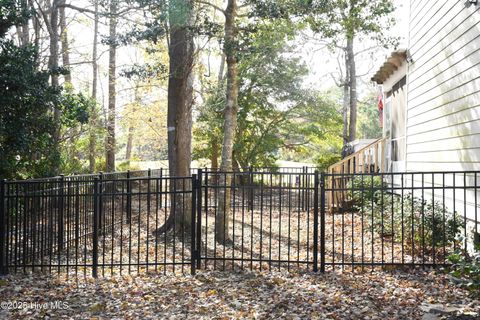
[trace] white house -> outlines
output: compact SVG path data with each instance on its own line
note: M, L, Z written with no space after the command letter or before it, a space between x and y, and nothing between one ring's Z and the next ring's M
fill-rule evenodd
M410 8L408 49L395 51L371 79L383 87L384 97L384 136L387 140L385 153L386 171L395 172L417 172L480 171L480 1L472 0L410 0ZM454 206L471 220L480 218L480 193L476 190L480 182L480 174L471 173L439 175L430 174L424 175L424 183L428 185L444 184L448 186L468 186L466 193L457 191L455 205L451 200L449 204L450 209ZM446 199L453 199L453 189L449 189L446 195ZM435 191L435 197L443 196Z
M480 170L480 121L480 80L480 3L471 5L472 0L447 0L433 1L411 0L410 8L409 41L408 50L394 53L372 79L376 82L384 85L385 99L385 117L391 116L392 120L385 119L385 136L397 142L392 155L396 170L404 168L408 171L444 171L447 166L449 170Z

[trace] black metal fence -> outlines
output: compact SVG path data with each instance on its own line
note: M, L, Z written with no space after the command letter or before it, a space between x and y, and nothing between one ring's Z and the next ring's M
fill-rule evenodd
M219 172L206 170L202 175L203 200L200 220L202 225L201 255L205 268L216 268L227 269L244 268L261 270L280 269L317 269L318 247L318 223L319 213L318 196L319 186L318 182L319 174L305 170L280 170L276 172L261 170L242 172ZM223 224L218 227L218 220Z
M478 235L479 230L478 211L478 172L410 172L406 173L331 174L324 175L328 182L324 192L327 197L335 197L339 192L344 194L343 206L331 209L326 219L324 236L327 260L325 264L335 266L396 266L409 265L434 266L449 265L448 256L458 250L467 255L473 251L475 244L479 244Z
M0 183L0 273L33 272L104 275L115 273L161 272L165 273L192 272L199 268L229 270L240 269L263 270L324 270L330 268L370 268L390 266L439 266L448 264L447 256L457 250L469 255L478 239L477 172L442 172L366 174L321 174L310 168L284 168L275 171L265 168L239 172L221 172L209 169L197 170L191 177L169 177L164 170L154 170L94 175L84 175L20 181L4 181ZM328 199L342 193L343 204L330 209ZM165 233L164 225L170 226Z

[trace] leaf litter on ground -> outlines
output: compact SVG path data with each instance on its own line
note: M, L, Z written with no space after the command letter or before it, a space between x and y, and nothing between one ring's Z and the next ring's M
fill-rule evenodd
M408 271L380 271L356 272L328 271L324 273L252 272L248 271L236 272L200 271L194 276L144 274L94 278L87 277L24 275L7 276L0 281L0 302L50 303L55 302L66 303L67 308L17 308L10 310L0 310L0 319L182 319L187 317L193 319L395 319L422 319L428 311L428 306L438 306L454 310L447 313L432 313L432 319L478 319L480 315L480 302L470 297L468 292L452 284L444 273L439 270L412 269Z

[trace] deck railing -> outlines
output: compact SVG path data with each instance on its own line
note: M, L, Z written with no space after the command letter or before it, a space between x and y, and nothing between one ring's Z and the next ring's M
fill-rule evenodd
M378 139L378 140L370 144L338 162L328 168L328 174L331 174L330 179L326 181L328 188L340 190L338 192L332 193L328 199L328 211L333 212L348 207L349 200L348 197L348 193L344 191L350 179L351 174L360 173L381 173L386 171L385 168L385 139Z

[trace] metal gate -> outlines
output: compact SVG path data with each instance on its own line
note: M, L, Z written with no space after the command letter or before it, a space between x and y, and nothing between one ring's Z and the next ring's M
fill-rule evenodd
M319 197L320 176L314 172L296 171L287 171L273 172L269 171L225 172L206 171L199 173L202 178L203 200L201 206L199 223L200 227L199 247L203 267L209 269L219 269L282 270L318 270L319 244L319 218L320 214Z

